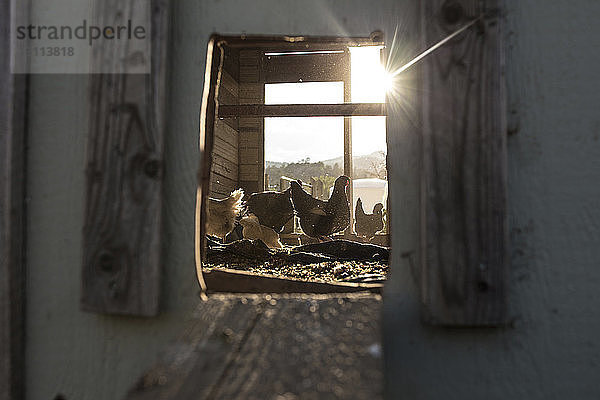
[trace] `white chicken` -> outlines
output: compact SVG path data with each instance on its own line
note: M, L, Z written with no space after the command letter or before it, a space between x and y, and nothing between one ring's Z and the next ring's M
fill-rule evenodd
M253 214L250 214L239 221L243 228L242 236L246 239L250 239L254 240L259 239L270 248L282 248L283 246L279 239L279 235L271 228L261 225L260 224L257 216Z
M206 234L218 237L224 241L226 235L233 230L236 216L239 214L242 208L242 200L244 193L241 188L232 192L229 197L222 199L218 199L208 198L208 205L206 213L207 215Z

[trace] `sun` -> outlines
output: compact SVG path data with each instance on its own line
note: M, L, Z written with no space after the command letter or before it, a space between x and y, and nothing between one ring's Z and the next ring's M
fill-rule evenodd
M381 54L382 46L365 46L363 47L351 47L351 78L352 102L375 102L380 103L385 102L386 93L394 89L394 79L392 75L386 71L381 61Z

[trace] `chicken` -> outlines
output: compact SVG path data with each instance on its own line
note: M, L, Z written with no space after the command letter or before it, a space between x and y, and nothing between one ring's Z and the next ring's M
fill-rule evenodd
M355 209L355 232L360 236L370 239L374 237L376 233L384 228L383 217L383 206L380 202L374 205L372 214L366 214L363 209L362 201L359 197Z
M283 192L270 191L258 193L253 193L246 202L247 212L256 216L261 225L271 228L276 232L281 232L284 225L294 216L294 211L291 200L291 188Z
M327 236L343 230L347 228L350 222L350 209L346 193L346 189L350 181L348 177L342 175L336 179L331 197L326 201L316 199L302 189L301 185L296 181L291 182L291 195L294 208L299 218L301 228L306 235L317 238L321 240Z
M224 241L226 235L233 230L236 216L239 214L242 208L242 198L244 194L243 189L237 189L230 194L230 196L224 199L218 199L208 198L208 205L206 213L207 215L206 234L218 237Z
M254 240L259 239L270 248L283 248L282 244L279 239L279 235L272 229L266 226L261 225L257 216L253 214L241 218L240 223L243 228L243 232L242 234L244 238Z

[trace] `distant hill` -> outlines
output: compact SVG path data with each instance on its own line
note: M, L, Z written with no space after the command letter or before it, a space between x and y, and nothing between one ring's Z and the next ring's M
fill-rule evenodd
M366 155L354 156L353 159L354 175L371 174L384 178L381 176L381 168L385 169L386 161L386 153L382 151L377 151ZM324 164L333 166L335 164L343 165L343 156L341 156L336 158L322 161ZM355 176L355 178L366 177L375 177L373 176Z
M334 181L326 177L335 178L343 173L343 157L336 158L317 162L312 162L308 159L301 160L295 163L291 163L268 161L265 162L265 172L269 177L270 185L274 185L279 182L279 178L283 175L309 182L311 177L316 178L320 178L329 184ZM387 177L386 164L386 154L382 151L378 151L367 155L357 156L353 157L354 177L355 179L376 177L384 179Z
M273 167L278 167L278 168L283 166L288 163L283 162L265 161L265 166L266 168Z

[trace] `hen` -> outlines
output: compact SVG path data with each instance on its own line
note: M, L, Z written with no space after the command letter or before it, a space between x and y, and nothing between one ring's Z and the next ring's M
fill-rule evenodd
M218 237L224 240L226 235L233 230L235 219L242 209L242 198L244 194L243 189L237 189L230 194L230 196L224 199L218 199L208 198L208 205L206 213L207 215L206 234Z
M363 209L362 201L359 197L355 209L355 230L357 235L370 239L374 237L376 233L384 228L383 217L383 205L380 203L375 204L372 214L366 214Z
M348 177L342 175L336 179L333 191L328 201L316 199L302 189L301 185L296 181L291 182L291 196L294 208L299 218L301 228L306 235L320 239L320 240L331 234L342 231L348 227L350 220L350 209L346 193L346 189L350 181Z
M272 229L266 226L261 225L256 215L251 214L240 219L240 224L243 228L243 238L254 240L259 239L270 248L281 248L283 247L279 239L279 235Z
M283 227L293 216L294 212L290 196L291 192L291 188L283 192L270 191L257 193L253 193L246 202L247 213L256 215L261 225L271 228L277 232L281 232Z

